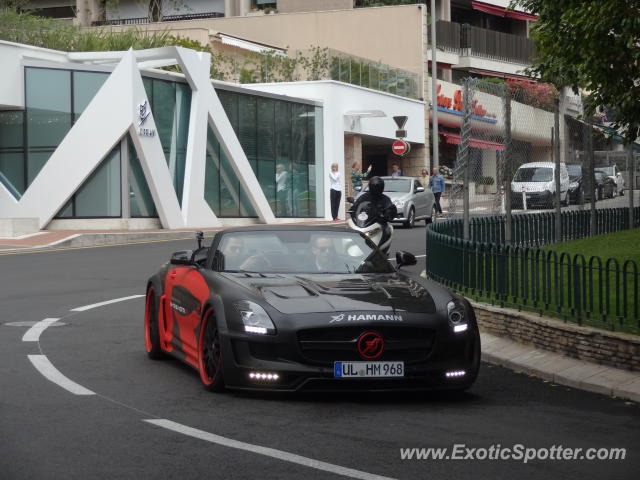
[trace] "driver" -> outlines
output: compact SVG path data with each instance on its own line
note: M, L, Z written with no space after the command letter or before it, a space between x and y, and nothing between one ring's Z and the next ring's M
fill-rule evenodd
M244 268L243 265L247 260L247 256L245 252L243 239L231 236L221 252L224 253L225 269L232 270L240 269Z
M382 222L391 222L397 215L397 209L389 197L384 194L384 180L376 175L369 181L368 190L357 198L354 204L350 208L349 213L356 212L359 205L364 202L371 202L376 212L378 212L378 220Z
M310 269L321 272L340 271L344 270L344 265L341 266L331 238L326 236L319 236L314 238L312 243L313 263Z

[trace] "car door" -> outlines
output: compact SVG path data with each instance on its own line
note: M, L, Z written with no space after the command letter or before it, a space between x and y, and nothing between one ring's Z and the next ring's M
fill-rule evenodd
M430 206L428 203L428 196L426 190L421 192L415 191L420 187L424 188L419 180L414 180L413 188L413 192L414 202L416 209L416 217L421 218L425 217L430 214L429 210Z
M184 266L180 265L170 269L167 273L165 280L164 297L164 325L163 338L165 346L170 345L170 350L182 351L185 356L184 360L197 367L198 365L197 335L199 328L203 306L209 294L209 289L206 281L202 274L201 267L193 265Z

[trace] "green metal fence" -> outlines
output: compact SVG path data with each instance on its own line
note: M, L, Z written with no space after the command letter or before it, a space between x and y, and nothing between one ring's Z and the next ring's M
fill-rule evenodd
M512 227L512 244L504 245L504 217L497 216L472 219L470 227L471 240L464 242L462 219L454 219L430 224L427 229L427 276L468 296L500 305L551 315L594 326L640 334L640 270L634 261L621 262L614 258L589 257L558 252L549 247L555 240L555 221L552 213L514 215ZM562 240L567 241L590 236L589 211L562 212ZM597 235L629 229L629 212L627 208L597 210ZM634 212L636 226L640 220L640 207L635 207Z

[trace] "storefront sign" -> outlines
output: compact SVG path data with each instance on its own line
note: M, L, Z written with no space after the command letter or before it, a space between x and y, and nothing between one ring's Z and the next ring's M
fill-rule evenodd
M138 109L138 122L139 132L138 130L139 135L152 137L155 136L155 129L146 128L142 127L151 113L151 112L148 106L148 102L146 99L144 103L139 104Z
M455 90L453 98L445 95L441 93L441 85L437 85L437 106L439 110L458 115L462 115L463 110L462 93L460 89ZM474 118L488 122L495 123L496 114L487 113L487 110L477 100L473 100L471 113Z

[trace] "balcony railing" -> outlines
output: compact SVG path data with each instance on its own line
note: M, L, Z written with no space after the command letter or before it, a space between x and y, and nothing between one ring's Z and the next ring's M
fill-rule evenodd
M162 17L161 21L164 22L202 19L211 18L217 18L224 17L224 13L216 12L206 12L204 13L183 14L177 15L169 15ZM92 22L92 26L119 25L133 25L153 23L153 20L148 17L137 17L135 18L111 19L112 20L96 21Z
M502 61L529 64L536 53L534 41L525 37L484 29L466 24L461 25L455 22L437 21L436 26L436 46L444 51L464 55L469 55Z

